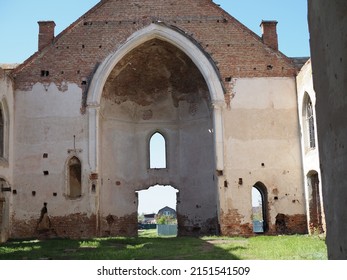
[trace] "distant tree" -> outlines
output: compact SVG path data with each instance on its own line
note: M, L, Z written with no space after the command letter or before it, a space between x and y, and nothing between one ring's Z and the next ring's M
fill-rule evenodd
M177 219L175 218L171 215L167 216L169 215L157 215L156 220L158 225L159 224L177 224Z
M140 213L142 214L138 214L138 221L139 223L143 223L144 221L144 213Z

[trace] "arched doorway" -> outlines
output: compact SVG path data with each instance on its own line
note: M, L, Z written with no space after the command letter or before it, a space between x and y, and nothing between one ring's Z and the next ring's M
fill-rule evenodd
M265 185L260 182L257 182L252 188L252 212L253 228L253 232L256 233L263 233L267 231L267 190L265 186Z
M2 242L6 242L9 236L9 196L11 189L8 183L5 179L1 178L0 179L0 243Z
M88 111L90 120L89 163L96 173L100 173L102 185L100 189L100 218L109 217L107 233L114 234L118 232L134 235L138 223L128 221L137 221L137 203L134 194L136 186L161 185L180 185L181 203L179 234L184 235L210 233L217 233L217 180L212 175L216 170L223 170L223 156L222 116L221 105L224 101L223 90L215 68L199 48L182 34L160 25L151 25L135 35L115 54L105 60L96 73L91 84L88 99ZM165 135L166 161L165 167L151 168L148 150L148 142L153 135L153 131L160 131L161 136Z
M319 182L319 177L317 172L315 171L310 171L307 175L308 191L309 213L309 229L310 233L319 233L319 234L324 232L323 228L322 219L322 207Z

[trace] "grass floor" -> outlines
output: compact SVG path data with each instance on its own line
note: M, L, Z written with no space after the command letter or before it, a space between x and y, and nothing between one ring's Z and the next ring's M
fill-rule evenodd
M157 237L154 230L146 230L139 233L139 237L135 238L114 237L110 238L99 238L84 240L74 240L62 239L17 241L15 240L0 245L0 259L15 260L30 259L37 260L44 259L67 260L71 259L78 260L183 260L228 260L232 259L249 260L327 260L327 251L324 239L317 236L298 235L286 236L259 236L247 238L235 237L218 237L214 236L197 238L191 237Z

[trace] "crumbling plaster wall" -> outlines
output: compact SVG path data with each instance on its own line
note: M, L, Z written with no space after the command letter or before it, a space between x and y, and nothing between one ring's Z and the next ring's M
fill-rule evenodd
M4 117L5 132L4 139L4 145L6 146L4 149L4 157L0 159L0 170L2 178L11 183L12 181L13 154L13 143L10 141L13 137L13 111L14 103L13 82L9 76L10 69L2 69L0 65L0 101L2 104L2 109Z
M222 230L223 234L248 233L251 208L244 204L250 202L251 185L261 180L269 189L269 193L279 193L270 216L273 224L275 212L284 212L290 216L298 215L302 218L303 211L295 199L301 201L302 185L298 182L300 165L293 166L295 160L299 159L295 132L297 119L290 115L297 109L292 107L295 69L291 61L282 54L264 44L261 39L209 0L168 2L164 0L143 1L103 1L55 38L52 43L30 58L13 72L16 91L16 106L15 173L16 177L13 212L13 237L24 237L32 235L43 202L48 202L48 212L52 217L58 235L75 237L99 234L118 234L134 235L136 224L136 191L158 183L171 184L180 191L180 202L177 210L182 213L181 217L183 232L199 228L205 221L199 222L202 212L205 220L216 216L214 209L216 184L222 189L225 180L229 185L235 184L230 190L220 189L221 228L233 223L239 228L246 223L246 230ZM187 100L179 100L179 107L168 104L165 110L151 104L140 107L131 103L113 104L106 102L86 103L88 90L97 71L105 60L124 46L134 34L154 25L163 26L173 30L191 42L200 51L199 55L210 62L209 67L215 69L214 78L226 86L225 103L218 109L220 140L216 146L210 134L214 132L213 114L206 109L217 105L208 100L197 107ZM70 155L67 151L73 147L73 135L76 136L77 155L82 162L82 197L73 201L65 197L65 165ZM168 170L147 171L147 139L158 128L167 138L169 158ZM214 148L223 145L226 164L219 167L216 174ZM239 188L235 183L240 178L250 178L249 171L254 175L242 185L249 185L249 190ZM280 110L272 106L272 98L282 100ZM289 108L282 106L285 96L289 96ZM265 168L259 167L253 158L265 163ZM224 214L237 211L237 219ZM94 150L90 148L93 141L100 141ZM280 119L274 119L274 111L280 111ZM235 81L235 88L233 93L229 80ZM98 133L91 142L90 133ZM212 78L205 71L205 81ZM91 131L91 122L95 122L95 129ZM201 191L200 185L205 185L205 192ZM284 94L278 97L273 90ZM265 123L254 128L256 122ZM257 110L261 115L254 114L253 109ZM239 108L235 107L240 96ZM101 78L108 79L110 73ZM202 120L199 109L203 109ZM265 134L263 126L269 129ZM208 199L199 201L205 195ZM226 136L222 140L222 130ZM108 96L104 91L102 97ZM249 135L255 138L248 140ZM197 114L191 115L196 110Z
M10 210L12 203L10 189L13 183L13 144L11 140L13 139L13 105L14 107L13 83L8 74L10 70L8 67L13 68L5 64L4 68L0 68L0 96L1 108L3 116L4 126L3 130L4 132L4 156L0 158L0 178L4 182L1 190L0 191L0 198L1 204L0 213L1 217L0 226L0 243L6 241L10 235Z
M216 182L214 178L215 166L212 114L206 83L198 69L184 53L171 45L159 40L153 40L138 47L121 60L109 76L105 86L100 110L101 144L101 175L102 179L100 215L109 223L101 228L101 234L116 234L127 233L133 235L137 234L136 224L125 224L112 225L121 217L137 217L137 207L138 203L135 191L143 190L157 184L174 186L180 193L177 208L178 216L178 234L217 234L217 193ZM167 168L159 169L149 169L149 139L156 131L160 132L166 140Z
M315 108L316 104L316 94L314 90L313 84L312 71L311 60L309 59L299 72L297 78L298 113L300 126L301 138L302 159L303 163L303 171L305 187L306 207L307 210L308 226L310 229L310 220L309 205L312 194L310 192L308 178L310 172L314 171L318 173L319 183L320 205L324 205L323 202L320 166L319 152L318 145L318 141L316 117L316 112ZM315 148L309 148L305 136L308 137L308 132L306 128L305 130L306 122L304 111L305 99L305 94L308 94L311 100L314 109L313 111L315 132L314 130L316 144ZM322 217L323 229L325 232L325 223L324 212L322 208Z
M222 227L222 234L252 234L252 187L258 182L263 183L267 189L268 199L267 205L269 233L276 233L276 214L284 214L288 217L287 232L292 233L298 232L305 233L307 229L305 211L305 199L304 195L298 120L297 115L297 105L295 83L295 78L245 78L233 80L233 97L230 109L224 112L225 154L225 184L220 186L220 196ZM239 221L235 225L235 220Z
M25 237L36 236L35 227L40 215L40 211L44 202L48 203L48 214L57 220L61 217L66 219L61 222L55 221L52 225L60 236L64 236L66 231L70 227L80 228L85 227L79 219L69 222L68 216L85 213L89 216L95 214L95 198L90 188L88 158L86 153L88 145L87 140L87 116L80 113L80 108L82 92L80 88L73 84L68 84L66 92L60 92L53 82L47 86L36 82L31 91L16 91L15 101L17 109L15 113L16 126L15 131L15 158L16 166L14 170L13 207L11 215L12 223L18 225L12 228L12 237ZM78 157L82 164L82 197L75 199L68 198L67 181L67 162L74 155ZM78 231L82 236L91 234ZM93 233L95 233L95 226L93 226Z
M177 211L180 216L179 221L179 233L190 232L192 227L206 227L206 219L216 219L217 212L216 201L216 184L213 179L214 167L214 158L213 139L209 130L211 126L211 119L179 121L175 119L165 119L161 116L160 120L142 121L132 123L119 121L105 120L102 125L101 174L102 178L101 195L101 216L105 217L109 214L119 217L130 215L137 217L137 200L135 191L146 189L157 184L171 185L179 190L179 201L177 207ZM149 169L149 146L148 148L149 138L155 131L159 131L165 136L167 143L167 168L161 170ZM216 223L210 226L216 234ZM152 106L154 114L161 112ZM165 115L171 115L173 108ZM200 233L208 233L203 228ZM185 105L186 110L190 107Z

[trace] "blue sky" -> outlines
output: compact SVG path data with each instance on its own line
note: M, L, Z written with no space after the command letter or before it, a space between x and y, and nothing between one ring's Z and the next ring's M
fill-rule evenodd
M66 28L84 13L100 1L96 0L4 0L0 0L0 63L20 63L33 54L37 49L38 26L37 21L44 20L54 20L56 23L56 35ZM262 35L259 25L262 20L278 20L279 49L286 55L290 57L301 56L309 56L309 38L307 22L307 0L213 0L230 14L258 35Z
M0 63L21 63L37 51L38 26L37 22L41 20L53 20L56 24L56 36L96 4L100 1L98 0L0 0ZM279 40L279 50L289 57L295 57L310 56L309 45L309 38L307 20L307 0L214 0L214 2L221 5L221 7L243 24L257 34L261 36L260 22L263 20L277 20L278 24L277 28ZM147 192L140 192L140 201L139 213L145 212L148 213L157 211L162 207L166 206L175 207L175 190L164 186L159 194L158 190L155 195L156 197L160 196L162 199L153 200L153 193ZM151 187L150 192L156 189Z

